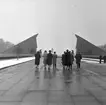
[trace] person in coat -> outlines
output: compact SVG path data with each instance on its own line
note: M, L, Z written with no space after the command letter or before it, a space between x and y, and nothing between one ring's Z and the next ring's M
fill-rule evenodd
M70 52L67 48L65 55L65 65L67 69L70 69L71 61L70 57L71 58Z
M62 55L62 59L63 71L65 68L65 50L64 53Z
M47 60L47 51L45 49L43 56L43 61L44 67L46 70Z
M99 63L101 64L102 59L102 55L100 55L99 58Z
M69 56L69 60L70 58L69 63L69 69L73 70L72 69L72 65L74 60L72 59L74 58L71 51L70 50Z
M104 63L106 63L106 55L103 56Z
M72 60L74 63L74 50L72 50Z
M76 60L77 68L78 70L80 68L81 58L82 60L82 56L79 51L75 56Z
M35 62L36 68L38 68L40 63L40 60L41 56L39 51L37 51L37 53L35 55Z
M53 67L55 70L57 61L57 56L56 52L54 52L53 57Z
M47 60L48 70L50 70L52 63L53 56L51 52L51 50L49 50L49 53L47 55Z

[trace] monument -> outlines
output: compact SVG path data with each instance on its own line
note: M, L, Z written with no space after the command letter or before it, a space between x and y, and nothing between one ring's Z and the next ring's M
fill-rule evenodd
M35 35L23 41L16 45L15 45L12 47L8 49L3 52L2 51L2 55L7 56L11 56L16 55L14 56L18 55L22 55L35 54L37 50L37 42L36 37L37 39L38 34Z
M75 35L77 39L76 48L76 52L80 52L83 56L87 56L90 57L88 56L93 57L98 57L100 55L106 55L106 52L100 48L91 43L83 38L77 35Z

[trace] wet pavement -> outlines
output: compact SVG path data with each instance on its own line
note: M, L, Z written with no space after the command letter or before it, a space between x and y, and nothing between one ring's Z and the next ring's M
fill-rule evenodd
M106 79L105 77L98 74L94 73L94 71L91 71L85 67L88 67L83 62L82 67L79 72L76 68L76 65L74 64L72 72L68 71L63 71L60 61L58 61L57 69L52 69L49 71L44 69L42 62L38 70L35 68L34 64L34 60L28 62L14 66L7 68L0 72L0 105L106 105ZM84 69L83 67L84 64Z

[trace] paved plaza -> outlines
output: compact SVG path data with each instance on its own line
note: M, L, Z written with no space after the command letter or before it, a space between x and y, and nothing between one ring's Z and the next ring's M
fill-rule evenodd
M101 74L105 74L106 66L102 64L103 65L97 64L93 64L82 62L82 66L80 71L79 73L76 69L76 65L74 64L73 68L73 72L65 71L63 71L61 63L61 62L58 58L58 62L57 69L53 70L52 68L50 71L44 69L42 62L42 60L40 65L39 70L36 70L34 63L34 59L27 62L7 68L4 69L0 71L0 105L106 105L106 80L105 75Z

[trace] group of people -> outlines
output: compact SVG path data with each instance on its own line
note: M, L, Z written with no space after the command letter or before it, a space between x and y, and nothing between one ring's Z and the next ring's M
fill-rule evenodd
M104 62L105 64L106 62L106 55L102 56L101 54L99 57L99 63L101 63L103 58Z
M48 66L49 71L50 69L52 64L53 64L53 68L56 68L57 59L57 55L55 51L53 54L51 50L48 51L50 52L48 52L45 50L43 54L43 62L45 70L47 66ZM39 67L41 55L39 51L35 54L35 63L37 69Z
M73 51L69 51L67 48L66 52L65 50L63 55L62 53L62 60L63 70L66 66L67 69L72 69L72 65L74 60L74 52Z
M62 53L62 61L63 69L66 68L67 69L71 69L72 71L72 66L74 61L74 57L76 59L77 68L80 68L80 64L82 57L82 56L79 52L74 56L74 51L72 50L73 51L69 51L67 48L66 52L65 50L63 55ZM57 61L57 56L56 52L53 53L50 49L48 53L46 50L45 50L42 56L43 56L43 60L44 68L46 69L48 65L48 69L49 71L52 65L53 65L53 69L57 68L56 67ZM41 51L37 51L37 53L35 55L35 62L36 68L39 68L40 61L41 55Z
M47 65L49 70L50 70L52 64L53 64L53 68L56 68L57 59L57 55L55 51L53 55L51 50L50 49L48 54L46 50L45 49L43 56L43 62L45 70Z
M74 57L74 52L73 50L71 51L70 52L67 48L66 52L65 50L63 55L62 53L62 61L63 69L69 69L70 70L71 69L72 71L72 67L74 60L75 57L76 60L77 68L79 69L80 68L81 58L82 60L82 56L79 51Z

